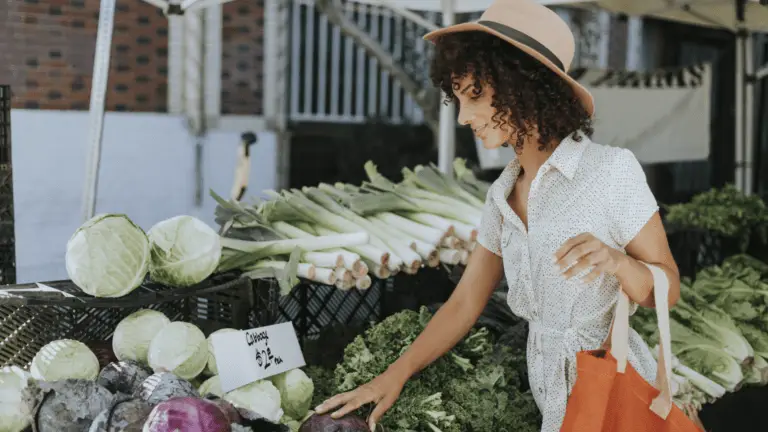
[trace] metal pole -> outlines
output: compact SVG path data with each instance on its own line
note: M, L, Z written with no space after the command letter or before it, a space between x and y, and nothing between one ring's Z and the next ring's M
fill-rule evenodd
M184 28L185 22L182 9L180 9L180 0L170 0L167 13L168 23L168 114L180 114L184 113L184 55L185 45L184 40L185 32Z
M455 139L456 119L455 106L452 104L441 104L439 120L440 124L439 129L438 156L438 167L444 174L452 174L452 163L455 156ZM442 25L446 27L454 24L454 0L443 0L443 10Z
M752 34L748 33L744 39L745 63L744 72L746 79L745 87L744 130L744 157L745 165L744 173L745 179L744 183L745 189L745 193L750 194L754 192L753 184L754 178L754 140L755 136L754 123L754 99L756 88L756 82L752 79L754 72L754 50L753 46L754 39Z
M744 128L744 62L743 39L738 33L735 39L736 40L735 65L735 185L738 190L744 191L744 150L743 146Z
M91 89L89 115L89 131L87 169L85 179L85 187L82 206L82 214L84 221L94 216L95 211L99 172L105 106L106 88L108 79L115 8L116 0L101 0Z

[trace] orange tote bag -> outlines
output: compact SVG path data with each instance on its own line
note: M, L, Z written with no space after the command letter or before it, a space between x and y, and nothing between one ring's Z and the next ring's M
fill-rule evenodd
M610 339L610 350L583 351L576 354L577 378L568 401L561 432L702 432L672 401L672 393L669 378L671 374L671 355L668 299L669 283L665 273L657 267L646 264L653 274L655 303L659 328L660 348L656 386L649 384L628 363L629 299L624 292L620 291Z

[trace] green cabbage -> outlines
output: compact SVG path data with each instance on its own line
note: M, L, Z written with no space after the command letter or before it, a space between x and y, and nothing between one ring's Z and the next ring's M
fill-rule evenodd
M216 334L231 332L235 332L239 330L228 328L224 328L214 332L209 335L207 339L208 349L208 357L206 369L206 372L211 375L218 375L218 370L214 353L214 350L212 342L212 336Z
M226 394L223 398L238 408L242 408L253 412L274 423L279 423L284 413L281 407L281 398L279 390L268 380L259 380L236 389Z
M273 375L270 379L280 393L281 399L281 406L288 417L295 419L301 419L306 415L310 408L314 392L314 385L312 380L300 369L293 369L274 376Z
M42 381L58 381L68 379L96 380L100 369L98 359L91 349L83 343L75 340L63 339L53 341L42 347L32 360L30 371L33 378Z
M13 366L0 369L0 432L20 432L24 430L29 426L31 418L31 412L29 407L23 397L23 392L29 382L32 378L28 373L17 367Z
M143 282L149 268L150 254L149 240L143 230L132 222L127 216L120 214L102 214L94 217L83 224L73 235L68 242L65 258L67 272L70 278L83 292L98 297L121 297L133 291Z
M208 359L208 351L205 337L201 330L192 324L183 322L172 322L161 329L152 340L149 347L148 356L149 365L156 372L170 372L181 378L188 380L195 378L203 371Z
M122 361L131 360L144 364L148 364L147 357L150 343L156 334L167 325L171 322L163 313L157 311L146 309L141 309L129 315L119 322L115 330L112 343L113 351L117 359Z
M225 397L222 389L220 379L218 375L216 375L208 379L201 384L198 390L201 396L205 396L209 394L212 394L221 398Z
M149 230L148 234L151 246L150 276L153 281L174 286L189 286L199 283L204 280L214 272L218 266L222 251L220 237L212 228L194 217L181 215L159 222Z

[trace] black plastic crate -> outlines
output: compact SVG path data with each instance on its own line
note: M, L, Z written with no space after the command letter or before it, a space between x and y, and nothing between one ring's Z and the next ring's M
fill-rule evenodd
M13 180L11 158L11 121L10 117L11 101L11 94L10 87L6 85L0 85L0 92L0 285L12 284L16 282L15 253L14 217L13 196Z
M694 230L675 230L667 233L670 248L679 268L681 276L694 277L698 271L706 267L720 264L728 257L748 251L739 240L706 230Z
M415 274L398 273L393 279L393 283L387 285L382 304L382 319L404 310L418 310L422 306L427 306L437 303L443 303L450 297L463 271L463 266L454 266L449 270L442 266L435 268L422 268Z
M95 298L84 294L70 281L48 282L44 284L75 296L65 297L57 293L18 293L12 297L0 296L0 366L15 365L26 367L42 346L54 340L65 338L79 340L92 347L101 361L108 362L111 358L111 336L120 320L139 309L146 308L163 312L172 320L181 320L195 324L207 335L214 331L225 327L244 329L272 324L277 308L277 286L268 282L257 283L233 273L214 276L196 286L184 288L173 288L149 282L145 283L129 295L117 299ZM1 290L34 287L35 283L5 287Z
M317 338L323 329L330 326L339 325L354 327L359 326L366 326L379 321L381 317L381 303L384 286L391 281L373 278L371 286L365 290L352 289L345 291L339 289L334 286L312 283L303 281L279 301L279 315L276 321L281 322L291 321L301 342L313 338Z

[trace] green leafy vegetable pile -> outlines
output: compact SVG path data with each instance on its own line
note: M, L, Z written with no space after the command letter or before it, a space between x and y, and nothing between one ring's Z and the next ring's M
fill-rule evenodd
M713 189L697 195L689 202L667 206L668 213L665 218L668 227L672 230L686 230L695 229L717 233L725 237L737 240L741 248L741 252L745 252L751 240L759 238L764 245L768 240L768 207L760 197L755 195L747 195L737 189L732 185L728 185L720 189Z
M520 372L525 370L525 355L523 346L517 348L495 343L487 328L475 329L450 352L409 380L395 405L385 415L380 424L390 431L464 431L538 431L540 427L539 413L530 391L522 391L527 385L527 378ZM334 393L348 391L368 382L386 370L408 347L422 331L432 315L425 307L418 311L404 311L391 316L368 330L346 347L343 361L336 367L332 384L327 373L318 368L310 368L308 372L315 382L318 398L326 397Z
M768 285L768 264L746 255L736 255L725 260L722 265L705 268L698 273L694 281L684 278L681 282L681 298L677 305L670 310L670 322L675 378L679 386L677 393L677 401L699 409L704 403L711 402L729 392L736 391L744 385L768 385ZM652 348L658 344L657 323L654 309L640 308L632 318L632 327L640 333Z

